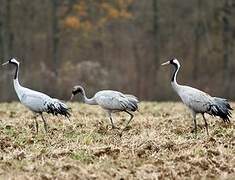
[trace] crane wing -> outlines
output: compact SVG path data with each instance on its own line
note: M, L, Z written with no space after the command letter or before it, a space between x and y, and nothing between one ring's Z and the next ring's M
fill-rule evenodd
M210 107L210 106L213 102L212 97L208 94L196 89L191 89L188 91L184 91L184 93L181 93L180 96L183 102L190 108L197 112L202 112L207 111Z
M139 103L139 101L137 97L133 95L129 94L125 94L126 97L130 100L136 103Z
M138 109L137 102L138 104L138 100L135 96L131 95L125 95L117 91L112 91L108 90L106 91L102 91L98 92L95 96L96 101L101 107L105 109L116 110L129 110L134 111Z
M21 98L21 100L22 104L29 108L30 109L35 112L41 112L45 110L47 108L46 103L49 97L45 96L38 96L34 94L23 94Z
M103 95L96 98L97 103L101 106L101 107L105 109L118 110L124 110L126 108L127 100L125 100L125 98L118 96L120 97L114 96L107 96Z

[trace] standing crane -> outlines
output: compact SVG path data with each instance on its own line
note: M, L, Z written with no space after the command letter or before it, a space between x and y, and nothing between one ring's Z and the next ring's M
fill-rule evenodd
M214 97L213 97L206 93L197 89L188 86L180 85L177 82L176 77L177 79L177 74L180 68L180 64L178 60L174 58L175 59L173 59L162 64L163 66L169 64L173 65L174 69L174 72L171 80L171 84L174 90L180 97L184 104L187 105L192 112L194 124L194 130L197 135L197 127L196 116L198 113L202 114L205 124L207 135L209 135L208 128L208 124L204 114L207 113L213 116L217 116L221 118L225 122L230 122L231 113L230 110L233 110L227 100L222 98Z
M5 65L10 64L15 66L15 72L13 80L14 86L15 91L21 103L32 111L37 114L40 114L42 119L44 123L44 128L47 133L48 128L47 127L47 123L44 117L43 116L43 112L54 115L62 115L68 118L70 117L69 109L66 104L57 99L49 97L49 96L43 93L32 90L24 87L20 85L18 78L19 70L19 64L20 64L15 58L11 58L10 60L1 65ZM37 134L38 132L38 123L36 118L35 117L36 128Z
M124 129L122 130L125 130L128 125L133 118L134 116L130 111L134 112L134 111L138 110L138 106L137 103L139 102L136 96L121 93L121 92L110 90L103 90L98 92L91 98L87 98L84 88L81 86L74 86L73 91L72 89L72 94L71 101L76 94L81 94L84 102L87 104L92 105L97 105L101 106L104 110L106 110L110 119L111 123L113 129L116 128L113 122L112 115L112 113L117 112L125 112L130 115L130 119L128 120Z

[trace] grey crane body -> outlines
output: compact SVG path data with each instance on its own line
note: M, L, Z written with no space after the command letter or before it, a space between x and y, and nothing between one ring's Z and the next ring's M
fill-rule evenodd
M179 85L176 80L177 74L180 68L180 64L177 59L172 59L172 60L162 64L163 65L171 64L173 65L175 69L171 80L171 84L174 90L180 97L184 104L188 106L191 111L192 111L195 129L195 132L197 132L196 116L198 113L202 114L203 118L204 119L207 133L208 135L208 125L204 115L204 113L207 113L213 116L218 116L223 119L224 122L230 122L231 113L230 110L233 110L232 109L227 100L222 98L214 97L213 97L206 93L202 91L195 88L189 87L190 86Z
M186 105L192 110L196 113L203 113L207 111L209 107L207 106L213 103L213 98L207 94L202 91L199 90L188 86L180 86L182 85L175 86L175 85L173 82L172 85L173 88L180 97L184 104Z
M132 119L133 118L133 114L130 113L130 111L134 112L134 111L138 110L138 100L135 96L121 93L121 92L110 90L103 90L98 92L91 98L87 98L85 92L84 88L80 86L76 86L73 88L71 100L76 94L80 93L82 94L83 100L86 104L94 105L98 105L108 112L109 117L111 121L112 127L115 128L112 118L112 113L119 112L123 111L127 113L131 116L130 120L128 121L126 127L127 127L129 123Z
M98 92L97 92L94 97L95 100L97 104L101 106L102 108L107 110L116 112L121 111L127 110L132 111L136 111L138 107L137 105L138 101L137 98L129 96L127 96L117 91L107 90L103 90Z
M51 97L43 93L26 88L20 85L18 78L19 67L19 63L16 59L12 58L7 62L2 65L11 64L13 64L16 68L16 69L13 81L15 91L21 103L35 113L40 114L43 120L45 129L47 132L47 124L42 114L44 112L55 115L62 115L68 118L70 116L69 109L66 104L65 104L59 100ZM36 119L36 129L38 133L38 123Z

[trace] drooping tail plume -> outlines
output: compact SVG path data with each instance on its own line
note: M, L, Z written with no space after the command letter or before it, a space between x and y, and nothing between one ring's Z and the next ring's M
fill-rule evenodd
M218 116L223 119L224 122L230 122L231 114L232 116L231 110L233 110L232 108L226 99L218 98L219 97L214 97L214 103L211 105L210 106L209 114L213 115L214 116Z
M125 94L126 98L127 96L128 102L128 107L131 111L135 111L138 110L138 105L139 101L137 97L133 96L134 95Z
M50 114L50 113L57 116L58 114L66 117L69 118L71 115L69 111L70 111L70 107L69 109L66 104L63 103L57 99L53 99L53 102L48 103L47 106L47 113Z

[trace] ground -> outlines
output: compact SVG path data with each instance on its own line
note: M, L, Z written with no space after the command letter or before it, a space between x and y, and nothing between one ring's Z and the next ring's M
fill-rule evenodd
M49 133L45 133L41 119L38 116L39 126L39 134L35 133L33 114L19 103L4 103L0 104L0 179L117 179L231 179L235 179L235 132L234 117L231 124L224 124L220 119L207 116L209 124L209 136L207 136L204 126L202 117L198 114L198 135L191 133L193 123L189 111L183 104L170 102L161 103L157 102L152 103L148 102L140 103L139 112L134 112L135 116L128 129L120 136L120 130L110 128L110 123L105 113L98 107L75 103L68 104L72 107L72 115L70 120L60 117L54 117L45 114L49 127ZM127 114L123 113L114 114L114 122L119 127L124 127L126 118L130 118ZM234 108L235 104L231 104Z

